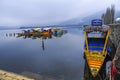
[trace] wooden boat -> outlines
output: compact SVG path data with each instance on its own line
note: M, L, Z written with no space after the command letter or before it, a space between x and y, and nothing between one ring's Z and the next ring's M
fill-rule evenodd
M56 37L61 37L63 34L63 30L62 29L57 27L58 28L53 28L52 31L52 35Z
M58 32L62 31L62 29L58 27L54 28L52 30L53 34L56 30Z
M44 36L45 35L49 35L51 33L48 31L42 31L40 34Z
M41 28L32 28L34 29L29 30L31 29L25 30L24 29L22 33L18 33L19 38L21 36L44 36L52 34L51 33L51 29L50 28L46 28L42 30Z
M108 39L110 32L109 28L97 27L92 27L91 25L91 27L84 30L85 38L85 48L84 46L85 56L86 57L89 67L90 71L93 77L97 76L101 68L101 67L103 64L107 54L107 49L108 49L107 47ZM90 35L92 32L92 36ZM98 35L99 34L101 35Z
M51 32L51 28L44 28L42 32L40 33L43 35L47 35L51 34L52 30Z

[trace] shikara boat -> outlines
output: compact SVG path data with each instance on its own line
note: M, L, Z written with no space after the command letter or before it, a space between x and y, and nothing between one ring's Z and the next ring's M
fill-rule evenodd
M44 36L52 34L51 33L51 29L49 28L42 29L40 28L32 28L34 29L23 30L23 32L22 33L18 33L18 36Z
M86 59L91 73L93 77L96 77L98 74L103 64L106 57L108 48L107 43L108 45L108 40L110 32L109 28L107 27L106 27L98 26L100 27L96 26L92 26L90 27L86 27L88 28L84 29L85 40L85 44L84 49Z

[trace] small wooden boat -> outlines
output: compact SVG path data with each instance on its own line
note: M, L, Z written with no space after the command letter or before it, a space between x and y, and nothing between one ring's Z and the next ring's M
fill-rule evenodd
M45 29L39 28L32 28L34 29L29 30L31 29L25 30L24 29L22 33L18 33L18 37L23 36L43 36L50 35L52 33L50 28L43 28Z
M97 76L97 75L99 72L101 68L101 67L103 64L107 54L107 49L108 49L107 47L108 39L110 32L109 28L97 27L91 26L91 27L84 30L85 38L85 48L84 46L85 56L86 57L89 67L90 71L93 77Z
M52 31L52 35L56 37L61 37L63 34L63 30L60 28L53 28Z
M49 35L51 33L48 31L43 31L39 34L44 35Z
M52 33L51 28L43 28L43 31L40 33L43 35L47 35Z

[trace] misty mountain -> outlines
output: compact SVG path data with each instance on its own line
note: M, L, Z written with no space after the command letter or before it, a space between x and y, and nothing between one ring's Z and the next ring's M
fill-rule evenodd
M70 20L60 23L62 25L87 25L91 24L91 20L96 19L101 19L101 15L105 12L102 11L100 12L98 12L91 15L87 16L83 18L80 16L76 18ZM120 11L116 11L115 15L115 19L118 17L120 17ZM87 15L87 14L86 13L86 15Z
M60 23L59 25L73 25L77 24L82 23L82 18L80 17L76 17L78 18L71 19Z
M96 19L101 18L102 11L100 12L98 12L91 15L87 14L85 15L90 15L83 18L82 16L78 16L78 17L64 22L63 22L59 24L66 25L77 25L75 24L81 25L86 24L90 24L90 22L92 19Z

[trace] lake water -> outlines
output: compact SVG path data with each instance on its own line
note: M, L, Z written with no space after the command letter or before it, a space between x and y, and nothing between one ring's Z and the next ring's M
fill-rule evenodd
M52 36L52 38L43 39L37 38L38 39L31 38L19 37L18 38L16 34L13 33L18 33L22 31L23 30L0 30L0 69L20 74L27 76L31 76L30 75L29 73L38 75L51 78L54 78L54 80L84 80L86 76L86 70L87 70L85 66L86 65L84 57L84 37L83 30L80 28L66 28L63 30L67 30L67 33L59 37ZM48 79L43 79L46 80ZM88 80L90 79L85 79ZM87 75L89 75L88 73Z

